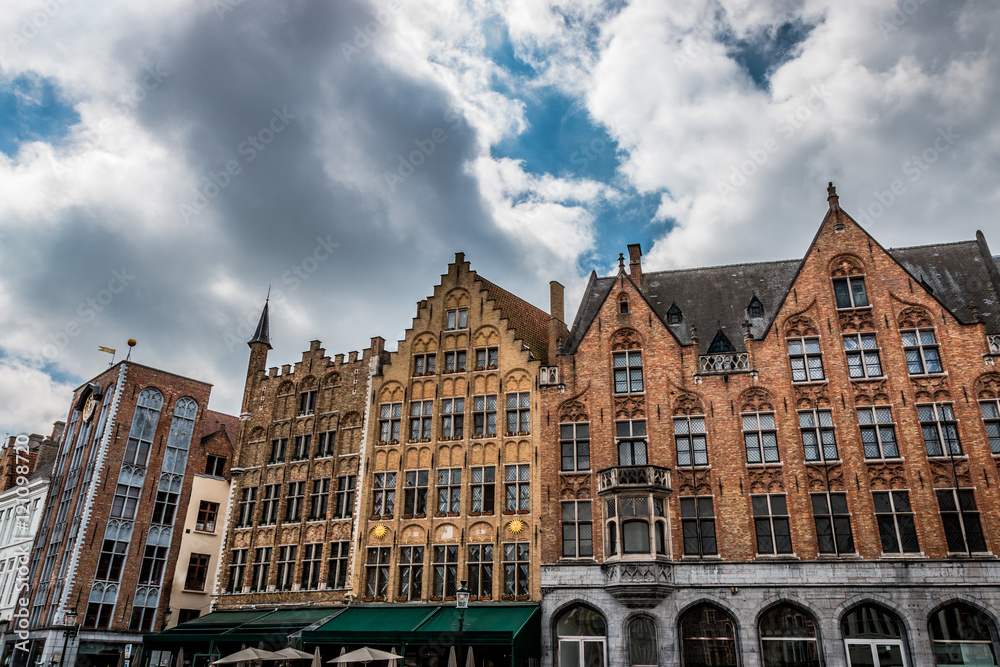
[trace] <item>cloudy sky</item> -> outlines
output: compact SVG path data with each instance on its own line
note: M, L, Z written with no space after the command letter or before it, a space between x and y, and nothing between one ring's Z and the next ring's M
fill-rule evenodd
M642 242L646 269L801 257L826 209L826 182L835 180L844 207L889 247L970 239L981 228L1000 253L1000 87L1000 7L996 1L890 0L683 0L609 1L504 0L280 1L246 0L3 0L0 23L0 432L47 432L65 414L71 390L109 364L101 345L124 351L126 338L137 338L134 360L212 382L214 409L238 412L247 355L246 340L272 285L272 365L295 362L315 338L331 353L362 349L375 334L394 344L458 250L480 273L546 309L548 280L565 283L571 318L589 271L607 274L627 242Z

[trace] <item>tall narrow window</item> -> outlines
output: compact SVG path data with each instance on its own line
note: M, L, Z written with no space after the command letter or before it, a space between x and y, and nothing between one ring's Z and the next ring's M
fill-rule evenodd
M860 428L864 450L866 458L899 458L899 451L890 407L885 407L861 407L857 408L858 421Z
M762 648L762 663L764 667L820 667L818 634L815 620L808 612L788 604L782 604L774 607L760 617L758 629Z
M149 451L153 442L163 402L163 396L157 389L147 388L140 392L129 433L123 463L146 467Z
M748 463L755 464L780 462L774 413L742 413L742 425Z
M428 485L428 470L404 471L404 499L402 513L404 517L421 517L426 516Z
M792 553L792 545L786 499L785 494L773 494L771 495L755 495L751 496L758 553L763 555L772 554L787 554Z
M434 558L433 563L433 574L432 597L436 599L451 599L455 597L458 566L458 545L439 545L433 547Z
M192 553L190 556L184 587L187 590L191 590L204 591L206 585L210 558L210 554L202 554Z
M347 585L347 580L348 560L350 543L347 541L330 542L330 554L328 564L328 570L327 587L330 589L344 589Z
M872 333L846 335L843 337L846 356L848 364L849 376L853 379L875 378L883 375L879 351L876 339L876 334Z
M368 547L365 569L365 580L364 597L373 600L386 600L388 596L388 586L390 555L390 547Z
M254 562L252 570L252 577L250 589L251 592L262 592L267 589L269 574L270 562L272 555L272 547L263 547L254 549Z
M134 598L132 614L130 618L129 629L134 631L145 632L151 631L155 617L157 608L159 601L159 589L148 587L138 587Z
M936 403L917 406L927 453L930 457L951 455L958 456L963 455L956 422L951 404L943 403Z
M313 480L312 485L312 491L310 497L310 510L309 519L314 521L319 520L326 520L330 487L330 478L321 479Z
M593 542L592 501L588 500L578 501L562 501L562 530L563 540L562 557L567 558L589 558L593 556Z
M918 375L944 372L934 330L930 329L900 331L904 351L910 375Z
M394 512L394 508L396 481L396 472L386 472L373 474L373 501L371 518L375 519L380 518L392 519Z
M437 489L437 514L442 515L457 515L460 511L461 489L461 468L444 468L438 470Z
M800 427L806 461L815 462L835 461L839 459L831 410L808 410L799 412Z
M473 407L474 429L473 435L479 437L494 437L496 434L496 418L497 398L496 394L473 396Z
M410 433L409 437L410 441L418 441L422 439L426 440L431 438L431 430L433 401L413 401L410 405Z
M791 366L793 382L812 382L825 380L825 376L823 368L822 355L818 338L787 338L788 352Z
M286 456L287 442L287 438L280 438L272 441L270 456L268 462L272 464L284 462Z
M311 435L297 435L294 440L294 445L291 460L295 461L308 459L310 454L311 444Z
M863 277L851 277L849 278L838 278L833 280L837 305L837 309L858 308L869 306Z
M505 465L505 512L528 512L530 508L530 467L529 464Z
M141 476L135 476L130 480L126 477L127 483L118 482L113 498L111 512L112 517L127 519L134 519L142 489L143 479ZM124 475L119 477L120 481Z
M445 440L450 439L462 439L464 435L464 398L442 399L441 414L442 412L440 438Z
M811 495L819 552L838 555L853 554L855 550L850 522L850 517L845 493L816 493Z
M262 501L262 513L260 523L263 526L275 524L277 520L280 497L281 484L273 484L264 487L264 495Z
M130 542L112 539L104 539L101 550L99 554L98 564L94 580L116 582L120 580L122 568L128 548Z
M560 424L561 471L590 471L590 446L589 423Z
M470 513L474 515L489 514L494 514L495 480L495 466L478 466L471 468L471 475L470 494L471 498Z
M980 513L976 503L973 489L937 489L936 493L943 523L949 552L960 553L985 552L987 548L980 520Z
M908 553L916 553L920 552L913 514L910 504L907 491L872 491L883 553L891 554Z
M628 640L630 663L631 667L660 665L658 659L656 625L654 620L647 616L643 615L631 618L628 622Z
M404 546L400 548L399 561L399 585L398 599L408 601L421 599L422 593L423 559L424 546Z
M481 600L491 600L493 595L494 544L471 544L469 548L467 564L468 584L471 598Z
M459 309L453 309L447 310L446 327L447 330L465 329L468 327L468 311L464 308Z
M316 455L317 458L333 456L336 454L336 431L326 431L318 434L318 445Z
M151 519L151 523L167 525L172 525L175 516L179 498L179 494L169 491L158 491L156 494Z
M287 591L292 589L297 551L297 545L279 546L277 566L277 575L276 588L280 591Z
M338 485L336 495L336 505L333 519L337 519L350 518L353 514L354 502L356 479L356 475L342 475L337 478Z
M248 527L252 525L254 517L257 495L257 487L244 487L240 493L237 527Z
M701 466L708 465L707 443L706 436L705 420L704 416L688 417L674 417L674 432L677 451L677 466Z
M467 352L463 350L461 351L453 351L445 352L445 364L444 373L466 372Z
M683 536L684 552L685 556L696 556L717 555L718 551L717 547L713 501L712 496L693 497L681 498L681 517Z
M615 422L618 451L619 466L643 466L648 464L646 448L646 420L631 420Z
M322 559L323 543L303 544L303 557L300 587L303 590L315 590L319 588L320 574Z
M286 509L285 522L291 522L301 521L302 509L304 499L304 481L300 481L290 483L288 489L288 496L286 500Z
M231 593L240 593L244 586L244 581L247 563L248 549L234 549L232 552L232 557L229 568L229 577L227 591Z
M504 592L504 598L527 598L530 594L530 570L529 543L525 542L503 544Z
M400 426L402 403L384 403L380 405L380 431L379 444L398 444L400 437Z
M615 393L619 394L626 393L640 393L644 391L643 384L642 353L638 350L634 351L613 352L614 379Z
M498 365L498 347L489 347L487 348L477 348L475 352L476 358L475 370L495 369Z
M506 393L506 400L507 408L506 412L507 424L507 435L513 435L518 434L525 435L530 433L530 392Z
M306 391L301 393L300 397L299 416L315 414L315 408L317 392L315 389L311 391Z
M1000 455L1000 401L994 400L980 401L981 411L991 450L994 455Z

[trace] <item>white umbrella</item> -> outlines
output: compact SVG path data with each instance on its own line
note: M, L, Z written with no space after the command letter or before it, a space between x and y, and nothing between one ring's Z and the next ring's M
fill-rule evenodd
M473 655L473 651L472 647L469 647L466 664L465 667L475 667L475 661Z
M345 655L346 651L346 646L342 646L339 656L341 656Z
M321 655L319 646L317 646L312 657L311 667L321 667Z
M328 663L342 663L361 662L365 664L371 661L376 660L381 661L385 660L394 661L401 659L403 657L397 654L367 647L363 647L349 653L343 654L337 658L328 661Z
M281 659L288 660L295 660L310 659L314 657L312 654L289 647L287 647L275 652L276 655L281 656Z
M215 661L210 664L229 664L259 660L283 660L283 657L273 652L254 648L247 648Z
M449 653L448 667L458 667L456 654L456 650L454 646L451 646Z

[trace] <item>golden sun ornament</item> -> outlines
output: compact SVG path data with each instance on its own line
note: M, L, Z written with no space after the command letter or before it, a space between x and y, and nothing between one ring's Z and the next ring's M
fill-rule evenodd
M382 524L379 524L374 527L373 532L374 537L380 539L385 537L388 533L388 529L386 525Z
M507 525L508 529L512 534L517 535L521 533L525 529L525 524L522 520L518 519L512 519Z

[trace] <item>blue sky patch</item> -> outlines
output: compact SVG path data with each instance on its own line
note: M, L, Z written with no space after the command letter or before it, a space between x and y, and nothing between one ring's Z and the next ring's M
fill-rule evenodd
M739 64L761 90L769 91L771 73L793 57L796 47L808 37L815 25L796 21L769 26L765 30L742 39L734 39L731 34L720 35L719 40L727 49L727 55Z
M80 121L80 115L64 97L52 81L39 76L22 74L11 80L0 82L0 151L9 156L15 156L21 144L27 141L43 141L55 144L66 137L70 127Z

